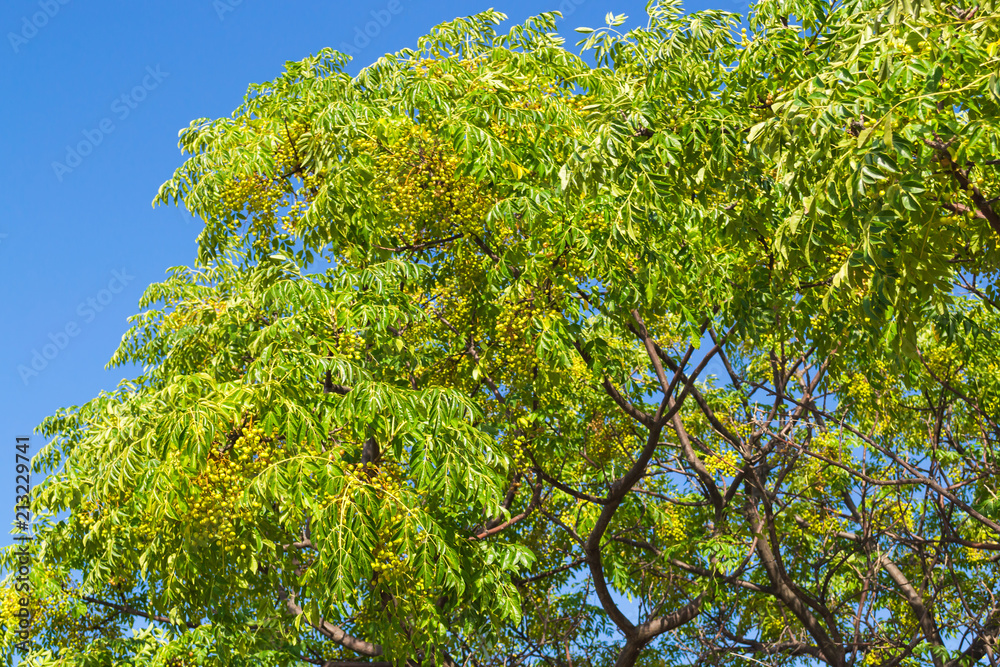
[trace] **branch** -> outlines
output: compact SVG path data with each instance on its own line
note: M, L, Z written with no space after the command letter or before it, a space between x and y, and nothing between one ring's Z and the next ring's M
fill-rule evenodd
M637 408L621 395L606 376L601 385L605 391L624 412L647 428L652 428L654 422L652 416ZM579 341L574 341L574 345L587 365L591 367L593 362L592 358L583 348Z
M341 395L345 395L350 392L352 388L344 385L336 384L332 383L332 374L329 370L325 372L324 383L324 387L323 394L335 393Z
M163 616L153 615L137 610L129 606L115 603L88 596L82 596L82 600L92 603L108 607L122 613L143 618L152 621L164 623L172 625L175 623L168 618ZM186 627L193 629L199 627L201 623L193 622L185 622Z
M788 578L777 556L772 550L768 537L769 530L754 504L748 502L745 511L753 533L757 538L756 546L763 566L773 586L774 594L799 620L808 633L815 639L823 655L830 664L839 667L845 664L843 648L834 641L812 613L796 591L789 583Z
M990 612L982 631L969 647L959 656L947 663L945 667L959 667L976 663L988 653L993 654L993 649L997 644L998 635L1000 635L1000 607L994 606Z
M608 503L607 499L598 497L593 495L577 491L559 481L547 474L535 460L532 454L528 452L528 456L534 465L536 470L542 479L557 489L575 498L596 504L602 505Z
M882 557L882 567L893 581L902 591L915 615L928 643L934 645L942 646L943 642L935 624L933 616L924 603L923 598L908 580L900 569L886 557ZM944 665L941 659L936 653L932 653L934 664L938 667Z
M373 245L374 248L393 252L418 251L426 249L452 241L461 238L463 234L457 234L447 238L431 240L416 244L412 244L396 247L386 247Z
M543 572L526 578L512 577L512 581L518 586L534 582L573 568L585 563L585 558L580 557L569 563Z
M366 641L350 635L341 628L321 618L315 626L307 620L305 622L316 629L319 633L336 643L356 653L369 657L379 657L384 653L380 645ZM289 594L284 587L278 584L279 598L285 605L291 614L295 616L301 616L304 612L303 608L296 604L294 596Z
M628 640L619 659L619 664L630 664L621 662L626 651L631 651L630 643L638 637L636 627L623 614L610 594L604 574L600 550L601 541L615 513L629 492L642 477L657 446L663 426L677 414L690 391L696 378L720 348L717 344L707 354L685 383L683 391L664 414L664 409L670 397L666 394L662 400L645 445L638 458L625 475L612 483L608 500L583 546L594 583L597 596L607 614Z
M824 661L824 656L817 647L802 642L790 641L779 642L775 644L767 645L755 640L740 636L733 635L730 631L720 624L720 631L727 639L744 645L759 653L767 653L771 651L787 654L792 657L796 657L802 655L808 655Z
M950 167L950 171L953 177L963 191L971 191L971 198L977 209L977 216L985 218L989 223L994 232L1000 235L1000 217L976 186L972 185L968 177L968 171L960 169L952 160L948 148L958 137L952 137L948 142L936 137L933 141L924 139L924 144L936 151L941 162L946 168Z
M483 540L502 531L508 527L522 520L531 514L541 503L541 494L542 486L540 475L538 480L534 486L532 497L528 505L523 512L498 525L488 529L484 528L468 539L474 541Z
M470 234L473 240L476 244L493 262L497 264L501 263L501 258L493 251L489 247L485 242L485 241L475 234ZM514 266L510 267L512 277L516 280L520 277L521 271L518 267Z

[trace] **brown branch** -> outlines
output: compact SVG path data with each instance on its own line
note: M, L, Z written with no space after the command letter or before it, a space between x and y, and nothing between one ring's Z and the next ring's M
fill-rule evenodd
M541 503L541 495L542 485L540 475L534 486L532 497L528 505L523 512L491 528L487 528L480 529L475 535L468 537L469 540L476 541L485 539L500 532L530 515Z
M824 656L817 647L802 642L788 641L767 645L755 640L732 634L725 626L720 626L721 633L729 640L742 644L755 651L762 653L772 651L780 653L784 653L792 657L796 657L800 655L808 655L824 661Z
M651 428L654 422L652 416L637 408L625 399L606 376L602 381L601 385L605 391L624 412L647 428ZM574 341L574 345L589 368L592 365L593 359L583 348L579 341Z
M332 383L332 374L329 370L325 372L323 394L335 393L341 395L345 395L350 392L352 388L344 385L336 384Z
M149 614L138 610L132 607L103 600L90 596L82 596L81 599L87 602L104 606L125 614L136 616L152 621L173 625L173 622L167 617ZM199 627L201 623L187 621L185 624L190 630Z
M992 655L997 644L998 636L1000 636L1000 606L994 605L989 614L980 634L963 653L947 663L945 667L958 667L976 663L988 653Z
M623 476L612 483L607 502L584 543L583 548L595 587L595 591L603 609L628 640L617 664L632 664L621 661L629 655L637 656L645 642L640 640L643 636L620 610L610 593L604 573L600 547L602 539L614 515L628 493L642 477L659 443L659 437L664 425L670 421L681 408L697 377L720 348L717 344L706 355L684 384L684 388L674 403L663 413L670 395L663 397L645 445L638 458ZM700 597L697 602L676 612L678 618L687 618L688 613L696 615L700 605Z
M526 578L512 577L512 581L518 586L534 582L573 568L585 563L585 558L580 557L569 563Z
M415 244L411 244L395 247L386 247L373 245L374 248L393 252L416 251L423 250L452 241L461 238L463 234L458 234L442 239L437 239Z
M529 458L532 462L537 472L543 480L559 490L577 499L601 505L608 503L607 499L595 496L575 490L568 486L560 482L546 473L536 461L531 453L527 452Z
M935 136L934 140L924 139L924 144L935 150L941 163L948 168L954 179L963 191L971 191L971 198L978 211L977 215L986 219L995 233L1000 234L1000 217L983 195L979 188L973 185L968 177L968 170L961 169L952 160L948 148L958 137L953 137L946 142Z
M338 626L322 619L315 625L307 620L305 622L316 629L319 633L336 643L356 653L369 657L380 657L384 652L380 645L366 641L351 635ZM285 588L278 584L279 598L285 605L291 615L300 617L304 612L303 608L295 603L294 595L289 594Z
M493 262L497 264L501 263L501 259L477 234L470 234L471 237L476 244ZM511 268L511 274L516 281L521 276L521 270L516 266Z
M903 594L916 617L926 640L929 644L943 646L943 641L936 627L934 618L930 611L925 604L923 598L898 567L886 557L881 557L881 563L882 567ZM938 667L943 667L943 662L935 652L933 656L934 664Z
M827 662L836 667L843 667L846 658L842 645L834 640L809 609L806 602L801 598L799 593L791 583L778 556L772 549L771 545L773 522L766 522L760 516L755 505L749 502L745 508L746 517L754 535L758 538L756 544L761 563L773 586L774 594L799 620L807 631L816 641ZM761 487L758 480L756 486Z
M749 562L750 553L738 569L732 574L728 575L718 571L708 569L690 564L675 558L669 558L665 561L681 570L704 577L711 577L727 583L732 583L742 588L774 595L771 589L738 578ZM650 551L657 557L662 557L662 551L647 542L618 536L610 536L610 540L629 545L633 547ZM750 548L751 555L754 550L755 541Z

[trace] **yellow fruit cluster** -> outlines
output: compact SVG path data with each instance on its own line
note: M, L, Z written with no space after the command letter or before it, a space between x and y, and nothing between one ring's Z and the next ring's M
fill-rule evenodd
M498 348L502 382L509 385L517 378L523 378L535 363L535 351L536 338L532 330L532 322L536 313L533 303L524 304L507 302L498 316L496 323L496 341Z
M657 525L657 535L665 544L674 544L681 543L689 539L689 532L688 527L680 511L672 504L667 503L662 509L664 516L663 522Z
M610 233L611 224L609 219L606 219L605 214L601 211L594 211L586 214L579 223L581 228L586 232L589 237L603 238Z
M245 504L242 500L242 495L250 481L276 460L278 453L273 440L264 436L263 430L251 423L242 430L232 447L223 453L212 451L206 467L193 481L196 494L190 505L190 520L202 537L217 542L226 552L247 550L247 544L239 544L240 529L243 524L252 520L253 515L261 506L260 501L255 500Z
M482 233L482 219L493 203L475 179L457 174L461 159L451 147L431 135L430 131L417 125L412 125L402 130L402 136L386 148L368 140L360 142L359 148L373 155L375 177L373 181L378 185L378 195L385 204L390 224L388 231L389 242L401 246L412 245L464 232Z
M400 546L403 542L402 536L393 539L391 535L395 534L396 526L384 525L377 530L378 542L372 553L372 561L371 565L373 572L389 577L401 573L406 564L407 555L398 552ZM394 521L402 522L403 514L394 515Z
M275 211L280 205L283 195L281 189L275 186L272 180L263 174L258 173L252 175L235 178L228 182L221 194L221 202L227 210L240 213L245 212L252 220L251 231L262 231L264 226L272 226L275 221ZM239 226L239 222L235 220L230 226L234 230Z
M942 379L951 380L955 379L956 370L962 366L956 345L940 346L931 347L923 354L925 362L930 372L935 376Z
M731 416L735 413L730 411L729 415L728 424L732 431L736 433L740 438L749 439L755 431L756 424L752 421L747 421L737 420Z
M514 424L510 424L498 438L497 443L499 448L510 457L512 470L528 470L532 465L528 452L529 440L535 433L535 428L531 425L526 416L516 417ZM525 435L515 434L515 429L521 430Z
M415 609L414 605L423 604L426 593L424 582L410 567L411 558L405 547L407 542L406 535L415 533L410 524L416 519L405 495L409 486L404 468L396 461L384 460L377 465L346 464L344 468L345 496L351 497L359 493L374 493L378 500L378 506L389 511L379 513L375 527L376 539L370 558L370 565L374 576L372 583L378 589L391 595L394 601L402 609ZM377 604L373 607L360 612L359 617L363 618L380 613L382 597L375 595L371 599ZM327 503L332 503L336 500L332 494L326 494Z
M243 128L248 133L245 150L270 152L270 163L263 171L232 176L220 186L219 197L223 210L235 214L229 228L234 232L241 227L245 218L250 219L247 233L258 246L265 245L280 225L286 232L295 233L301 231L301 221L322 184L323 175L317 172L304 170L298 145L302 136L310 131L309 126L299 120L273 128L273 134L268 134L258 127Z
M755 620L761 632L762 639L769 640L773 640L788 631L788 624L786 618L773 607L766 612L759 614Z
M975 564L992 561L990 553L984 550L970 547L963 547L967 560L971 563L977 563Z
M997 392L997 387L994 385L989 392L984 392L985 394L981 400L985 414L990 415L1000 415L1000 393ZM987 365L989 377L995 380L1000 377L1000 365L993 363Z
M904 529L909 532L913 532L915 527L913 515L913 512L909 510L910 505L905 499L898 501L891 499L887 499L882 505L883 509L882 520L888 526L892 526L897 530Z
M203 300L181 302L169 313L163 319L163 329L176 331L186 326L202 324L209 322L228 308L226 301L217 297Z
M812 504L807 504L798 513L808 524L807 532L812 535L829 535L843 529L842 522L831 513Z
M844 389L844 396L850 400L849 404L866 430L873 427L875 435L884 435L891 424L891 420L880 417L885 413L891 413L900 407L899 380L889 373L888 365L882 360L870 361L867 377L859 373L842 374L838 381Z
M332 351L345 358L349 359L360 360L367 344L358 330L344 328L336 325L337 319L337 312L336 308L331 313L331 318L334 328L334 347Z
M736 452L731 450L721 454L712 454L705 457L704 462L706 468L710 474L715 475L720 474L726 476L734 476L740 471L741 458Z
M101 505L91 500L86 500L80 504L78 510L74 513L79 523L84 529L89 530L94 524L100 516Z
M892 658L894 657L891 651L883 649L874 649L876 650L871 650L864 654L863 661L863 665L880 665L893 662Z
M810 448L817 453L829 459L836 461L842 461L850 459L851 455L851 442L847 439L838 434L827 431L814 433L810 444Z
M454 286L452 290L463 296L477 290L483 279L488 263L492 263L492 260L482 254L472 244L464 243L455 249L454 253L448 264L454 277Z
M284 124L278 131L279 142L274 150L274 164L277 175L283 175L297 172L300 167L300 157L297 144L300 139L309 129L308 125L299 120Z
M599 465L605 465L616 456L624 453L621 441L628 438L631 426L624 415L619 410L608 414L597 410L587 422L585 429L586 435L585 440L586 452L589 458Z
M58 631L60 647L79 651L86 647L91 640L87 635L87 627L93 619L86 616L81 618L76 612L76 595L72 594L75 587L68 576L56 578L44 564L34 564L33 580L49 579L48 583L57 585L60 590L54 594L41 594L34 590L28 594L28 607L32 620L31 627L32 639L29 643L39 642L39 637L50 631ZM17 628L19 623L18 615L21 611L22 598L27 594L8 587L0 590L0 625L9 628Z
M310 207L310 203L304 200L300 200L291 204L287 212L281 216L280 220L282 228L291 235L301 231L301 221L304 216Z

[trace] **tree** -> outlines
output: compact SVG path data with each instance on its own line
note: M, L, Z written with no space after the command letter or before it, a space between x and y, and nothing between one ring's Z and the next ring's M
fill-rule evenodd
M111 365L139 363L144 375L42 424L49 442L33 464L49 475L31 502L39 515L32 597L37 623L33 665L253 665L442 664L505 665L969 664L993 659L1000 625L996 441L999 433L997 194L997 7L848 0L756 4L741 36L738 16L712 10L685 15L676 2L652 2L647 26L620 35L621 16L583 38L597 65L563 49L550 12L498 35L502 14L490 11L440 26L417 43L348 77L341 54L325 50L251 90L231 118L194 121L179 140L189 159L161 189L156 202L181 203L204 221L198 263L149 288ZM9 620L17 598L8 587L3 609ZM127 633L137 617L150 627Z

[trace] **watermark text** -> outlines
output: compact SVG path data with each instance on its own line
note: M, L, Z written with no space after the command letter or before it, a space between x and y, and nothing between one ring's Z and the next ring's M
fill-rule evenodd
M67 145L64 160L52 162L52 168L57 179L61 182L66 174L70 173L82 164L84 159L93 152L116 127L114 119L110 116L102 119L92 128L82 130L83 138L73 145ZM145 75L139 84L114 99L110 105L110 110L118 121L124 121L147 97L149 93L157 88L170 73L162 71L161 65L155 67L147 66Z

